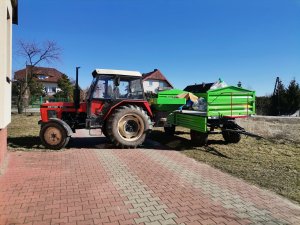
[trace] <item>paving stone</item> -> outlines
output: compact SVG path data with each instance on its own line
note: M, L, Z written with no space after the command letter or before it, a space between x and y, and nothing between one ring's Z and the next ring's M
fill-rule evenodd
M293 203L273 193L258 188L204 164L193 160L176 151L167 151L134 149L126 150L102 149L83 149L71 149L55 152L9 152L9 162L6 172L0 176L0 224L117 224L121 225L144 224L162 225L167 224L226 224L230 225L257 224L300 224L300 206Z

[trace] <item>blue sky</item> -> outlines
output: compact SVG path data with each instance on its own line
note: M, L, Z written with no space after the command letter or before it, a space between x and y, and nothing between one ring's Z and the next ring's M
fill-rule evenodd
M276 76L280 77L286 85L293 77L300 83L300 0L125 0L31 0L29 1L19 1L19 25L13 27L13 48L16 53L18 40L42 43L47 40L54 40L62 49L61 61L51 65L71 77L75 77L75 66L81 66L80 75L80 81L81 87L88 87L91 81L91 71L96 68L105 68L135 70L145 73L158 67L174 86L181 89L190 84L216 81L219 77L229 84L234 86L241 80L243 87L255 90L259 96L272 93ZM16 54L13 57L13 72L25 66L25 60Z

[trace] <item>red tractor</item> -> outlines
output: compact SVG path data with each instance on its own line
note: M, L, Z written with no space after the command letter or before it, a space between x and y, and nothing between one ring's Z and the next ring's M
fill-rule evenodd
M141 73L134 71L125 71L117 70L97 69L92 72L93 80L84 102L80 102L79 98L78 75L79 66L76 69L76 85L74 93L74 102L62 102L46 103L42 104L40 109L41 115L41 119L38 123L41 125L40 136L42 142L45 147L58 150L66 146L72 134L76 132L76 129L101 129L103 134L112 142L117 146L124 148L135 148L143 143L148 132L152 130L152 123L150 119L153 115L149 105L144 95Z

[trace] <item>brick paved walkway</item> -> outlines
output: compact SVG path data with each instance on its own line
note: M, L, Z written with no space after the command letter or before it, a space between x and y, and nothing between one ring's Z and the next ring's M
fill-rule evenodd
M146 150L82 149L70 149L60 152L17 152L9 153L9 165L5 174L0 177L0 224L35 224L39 225L48 224L121 224L150 224L154 225L173 224L300 224L300 207L274 194L258 188L204 164L196 162L175 151Z

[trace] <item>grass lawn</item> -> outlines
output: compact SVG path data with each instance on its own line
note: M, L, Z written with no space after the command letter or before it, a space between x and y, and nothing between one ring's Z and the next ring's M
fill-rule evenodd
M204 147L193 147L190 142L189 130L181 128L177 130L176 135L172 137L165 135L162 129L157 128L151 133L150 138L161 143L168 148L180 151L187 156L206 163L214 167L232 174L259 186L264 187L290 199L294 200L300 203L300 143L294 143L282 140L258 140L248 137L243 137L239 144L226 144L221 135L210 135L208 146ZM39 126L38 124L39 116L12 115L12 122L8 128L8 146L11 151L18 150L32 151L35 150L45 150L39 138Z
M13 150L29 150L45 149L42 145L39 136L40 125L39 127L38 123L39 119L40 121L40 116L34 115L27 116L23 115L12 115L12 119L11 123L8 127L8 149L12 151Z

